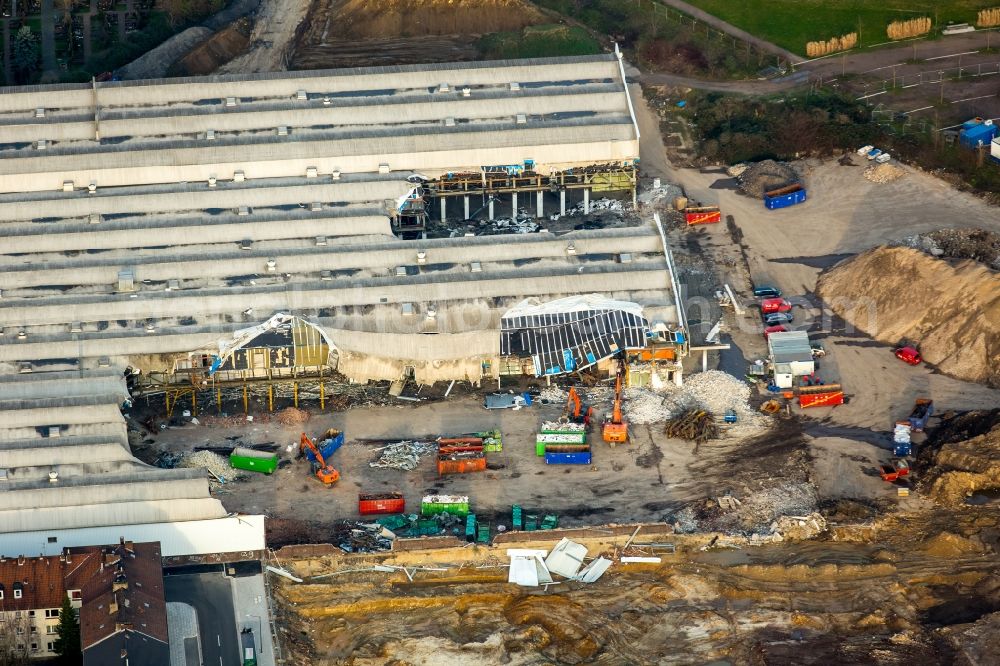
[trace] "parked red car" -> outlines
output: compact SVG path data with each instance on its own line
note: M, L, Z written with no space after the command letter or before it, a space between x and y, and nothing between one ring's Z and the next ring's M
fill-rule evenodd
M792 306L790 302L782 298L766 298L761 303L761 310L762 314L767 314L779 312L787 312L791 310Z
M789 330L786 326L780 325L770 326L764 329L764 336L766 340L771 333L789 332Z
M918 350L911 346L904 346L894 350L894 353L897 358L911 365L917 366L922 362L922 358Z

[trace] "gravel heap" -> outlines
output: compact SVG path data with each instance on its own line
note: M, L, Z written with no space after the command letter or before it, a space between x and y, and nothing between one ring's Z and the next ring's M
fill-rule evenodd
M897 180L905 175L905 171L898 167L888 163L871 166L865 169L864 174L865 178L873 182L881 184L888 183Z
M246 475L240 470L236 470L231 467L228 459L223 456L207 451L200 451L186 454L177 466L192 468L202 468L207 470L216 476L221 478L225 481L230 481L235 479L244 477Z
M785 186L800 181L800 177L790 165L772 160L765 160L750 165L736 176L739 183L739 190L749 196L762 199L764 191Z

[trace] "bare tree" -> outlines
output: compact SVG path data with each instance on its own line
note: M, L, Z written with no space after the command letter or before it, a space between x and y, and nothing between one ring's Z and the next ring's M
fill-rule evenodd
M29 645L32 640L31 627L26 611L0 611L0 666L24 666L29 663L30 657ZM36 636L33 640L40 640Z

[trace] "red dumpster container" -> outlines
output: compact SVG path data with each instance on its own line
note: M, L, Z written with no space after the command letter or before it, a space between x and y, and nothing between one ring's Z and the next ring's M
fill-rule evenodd
M401 493L383 493L379 494L359 494L359 513L362 515L403 513L405 509L405 501Z
M830 385L814 387L804 387L799 390L799 404L801 408L805 408L827 406L836 406L844 403L844 394L842 388L839 384L830 384Z
M711 206L707 207L690 207L685 209L685 218L687 225L691 225L717 223L721 222L721 213L718 207Z

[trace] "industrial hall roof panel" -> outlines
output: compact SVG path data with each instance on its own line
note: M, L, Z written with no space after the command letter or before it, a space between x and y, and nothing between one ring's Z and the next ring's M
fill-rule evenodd
M627 349L640 349L645 347L649 330L648 321L633 309L606 308L602 309L571 309L563 312L555 311L521 314L513 311L501 318L501 354L507 356L532 357L537 376L567 373L587 367Z

